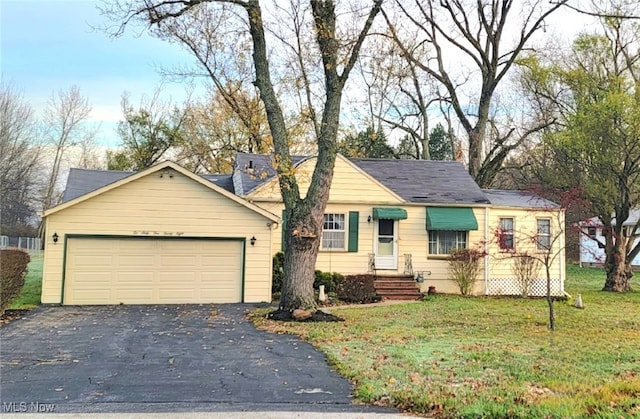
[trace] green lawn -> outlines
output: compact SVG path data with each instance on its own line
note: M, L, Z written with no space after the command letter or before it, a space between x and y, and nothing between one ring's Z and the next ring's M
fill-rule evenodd
M31 256L31 261L28 266L28 272L25 280L25 284L21 293L18 297L9 307L9 309L30 309L39 305L41 297L42 274L43 256Z
M298 334L325 352L337 370L355 382L355 396L358 401L394 407L438 417L612 417L640 417L640 292L621 295L601 292L604 281L604 271L570 266L565 290L574 296L581 293L585 307L584 311L572 307L572 301L556 303L557 329L553 333L547 329L548 311L545 300L483 297L468 298L456 296L436 295L421 303L379 307L338 309L333 311L347 320L342 323L275 323L256 316L256 324L273 331ZM638 280L634 277L633 284L638 288Z

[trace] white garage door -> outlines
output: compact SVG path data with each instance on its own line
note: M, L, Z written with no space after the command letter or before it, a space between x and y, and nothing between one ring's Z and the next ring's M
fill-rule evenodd
M243 245L241 241L222 240L158 239L144 238L68 238L64 290L64 303L70 305L85 304L161 304L204 303L226 303L242 301L242 257Z

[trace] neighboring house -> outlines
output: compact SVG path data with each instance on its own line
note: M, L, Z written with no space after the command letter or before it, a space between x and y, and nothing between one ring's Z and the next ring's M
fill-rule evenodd
M62 204L44 213L47 231L43 280L42 303L75 304L250 302L270 300L272 255L281 250L283 205L270 155L238 154L233 174L198 176L169 161L138 173L71 169ZM482 272L473 293L504 296L520 294L511 267L514 253L536 252L553 242L552 251L559 254L551 268L553 293L560 296L564 291L564 239L561 234L565 213L555 204L528 193L517 191L481 190L460 163L443 161L351 159L337 156L316 269L344 274L423 275L422 291L433 285L438 292L458 293L457 285L449 279L447 255L453 248L478 248L488 254L482 261ZM301 193L306 193L316 158L293 158ZM544 296L546 284L542 268L528 294Z
M603 234L603 224L597 216L577 223L581 231L580 238L580 265L601 266L605 260L605 253L604 248L605 238ZM640 218L640 209L634 209L630 211L629 218L624 222L623 226L626 232L631 233L631 230L637 225ZM640 254L632 260L632 266L640 266ZM633 245L637 245L640 239L636 239Z

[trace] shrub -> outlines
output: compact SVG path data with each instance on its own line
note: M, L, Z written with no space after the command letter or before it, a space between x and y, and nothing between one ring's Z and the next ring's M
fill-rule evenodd
M20 294L25 282L25 277L27 270L27 266L30 260L28 253L17 249L1 249L0 254L0 316L12 301Z
M369 274L365 274L361 275L350 275L343 277L339 280L336 292L339 299L347 302L366 303L378 300L377 299L374 284L374 276Z
M343 278L342 274L336 273L323 272L319 270L315 270L315 277L313 285L314 289L319 289L320 285L324 285L326 293L336 292L338 285Z
M539 260L523 252L522 254L516 255L511 269L516 279L517 284L522 297L527 297L532 283L536 278L539 272L541 264Z
M272 294L281 293L284 274L284 252L279 252L274 255L273 259L272 268Z
M462 295L467 296L471 294L475 283L481 270L480 263L480 259L485 256L485 253L481 251L473 249L454 249L449 255L448 259L449 267L449 271L453 279L457 284Z
M284 252L278 252L273 256L272 271L272 294L281 294L284 275ZM325 285L325 292L336 292L339 281L344 277L341 274L324 272L317 270L315 272L313 287L318 290L320 285Z

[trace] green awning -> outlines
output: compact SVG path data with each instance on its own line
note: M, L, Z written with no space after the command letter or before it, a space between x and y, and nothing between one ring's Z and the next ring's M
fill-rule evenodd
M427 217L426 226L427 230L437 230L460 231L478 230L478 224L472 208L464 207L426 207Z
M381 219L402 220L408 218L406 210L402 208L392 207L387 207L383 208L373 208L373 220Z

